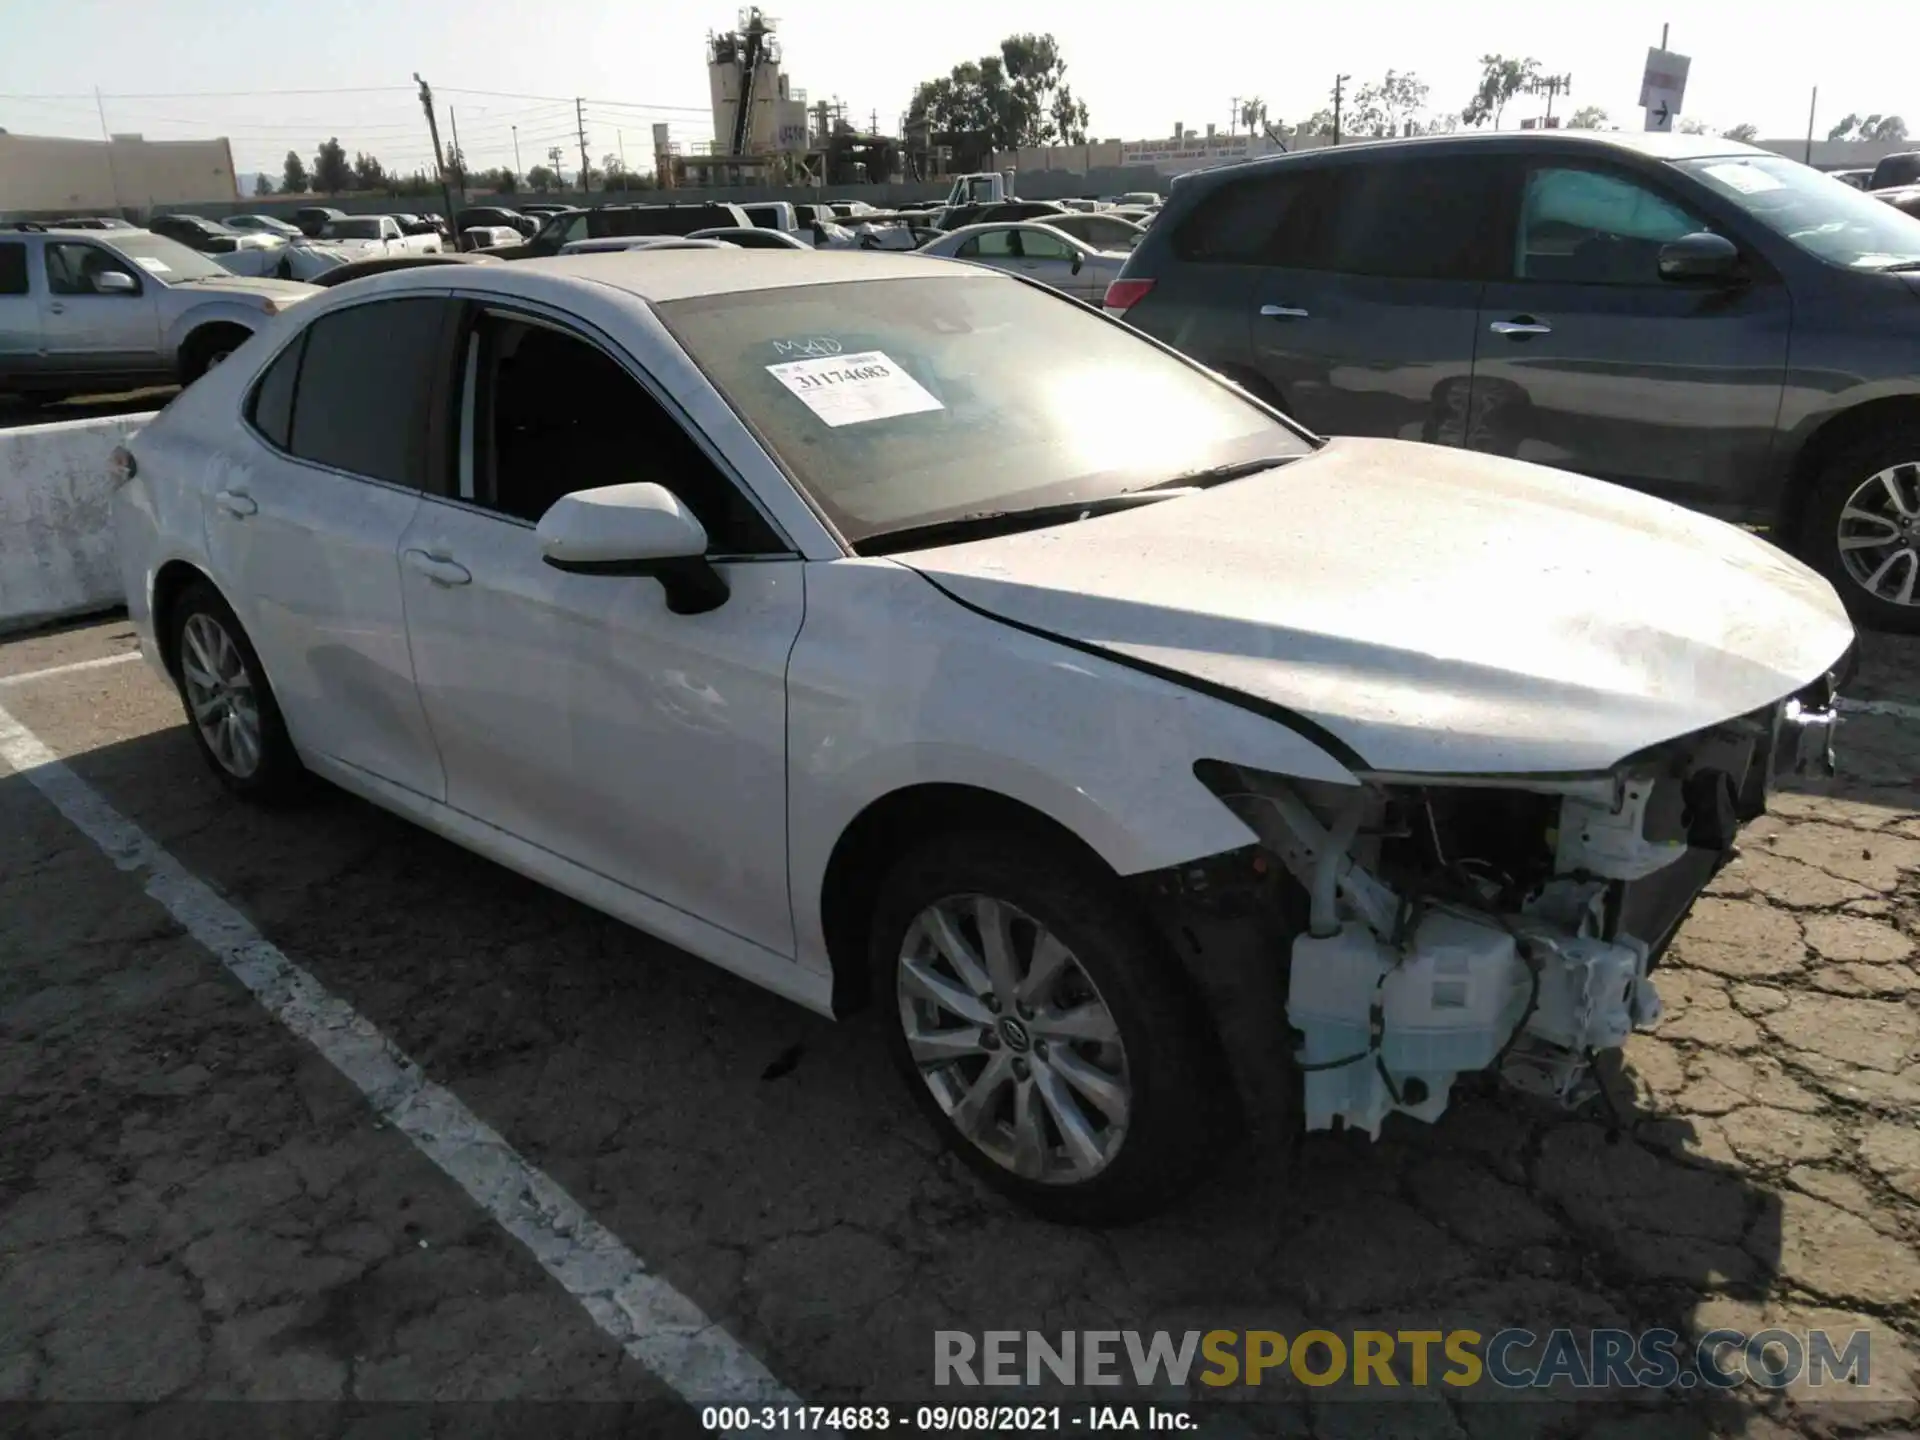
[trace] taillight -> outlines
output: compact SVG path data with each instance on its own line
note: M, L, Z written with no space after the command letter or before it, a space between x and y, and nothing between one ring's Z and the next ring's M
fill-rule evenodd
M137 473L137 464L131 452L123 445L113 448L108 460L109 478L116 487L126 485Z
M1110 314L1121 316L1144 299L1156 282L1152 279L1119 279L1110 283L1106 291L1103 303L1104 309Z

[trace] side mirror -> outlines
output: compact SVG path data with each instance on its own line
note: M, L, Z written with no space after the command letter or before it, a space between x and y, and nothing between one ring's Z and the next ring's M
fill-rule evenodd
M1075 252L1071 264L1071 274L1078 275L1083 267L1083 257L1079 252Z
M1662 280L1683 282L1724 281L1732 279L1738 270L1740 257L1737 247L1724 237L1706 232L1695 232L1664 244L1658 254L1658 270Z
M719 607L731 594L724 579L704 557L709 539L701 523L669 489L654 483L629 483L579 491L558 499L542 516L535 532L545 564L572 574L657 578L662 584L669 610L676 614L699 614Z
M113 294L132 295L138 293L139 286L135 279L123 271L115 270L103 270L97 272L91 277L92 287L96 294Z

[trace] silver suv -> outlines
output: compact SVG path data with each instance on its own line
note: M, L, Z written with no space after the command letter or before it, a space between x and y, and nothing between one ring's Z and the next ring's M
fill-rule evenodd
M15 392L40 402L73 394L157 384L190 382L250 337L267 319L321 289L304 283L235 275L180 243L143 230L79 231L25 225L0 231L0 392Z

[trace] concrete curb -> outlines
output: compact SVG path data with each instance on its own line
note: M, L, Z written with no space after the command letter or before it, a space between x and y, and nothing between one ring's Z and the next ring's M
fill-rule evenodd
M0 634L121 607L125 602L111 522L108 456L152 418L151 412L0 429Z

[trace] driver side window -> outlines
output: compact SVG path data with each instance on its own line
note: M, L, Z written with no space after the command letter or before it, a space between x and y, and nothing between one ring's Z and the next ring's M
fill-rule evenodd
M1075 258L1076 252L1065 240L1038 230L1020 232L1021 246L1024 258L1033 259L1069 261Z
M1595 170L1543 167L1529 173L1522 208L1515 260L1517 278L1567 283L1631 285L1659 283L1658 252L1665 243L1712 227L1632 179Z
M640 481L654 481L673 491L703 523L712 555L783 553L787 548L732 479L724 475L676 419L622 367L596 345L549 325L496 310L483 314L469 336L463 391L472 420L471 447L459 470L460 499L532 525L561 497L579 490Z
M89 244L72 242L56 242L45 245L44 254L50 294L74 296L102 294L96 283L98 275L118 272L133 281L133 292L119 292L138 294L142 287L129 268L103 249Z

